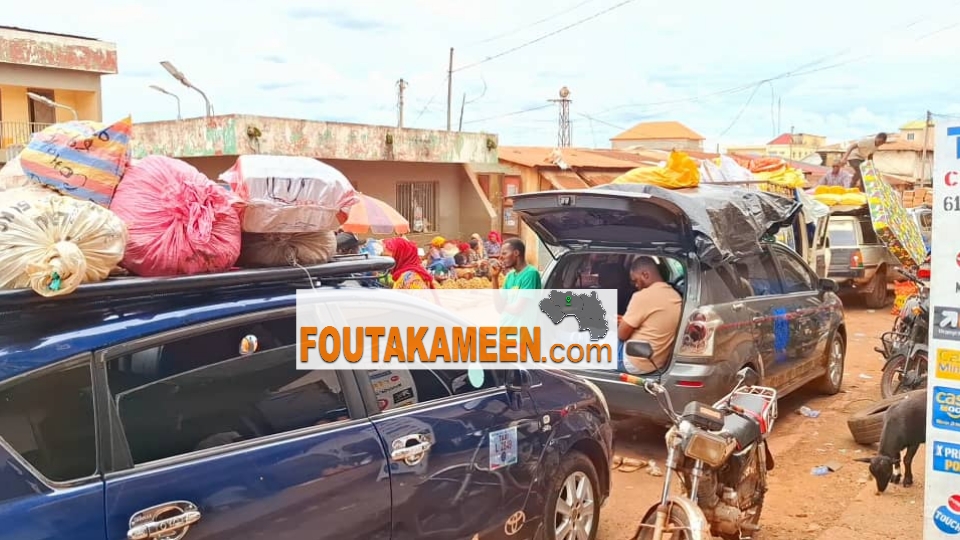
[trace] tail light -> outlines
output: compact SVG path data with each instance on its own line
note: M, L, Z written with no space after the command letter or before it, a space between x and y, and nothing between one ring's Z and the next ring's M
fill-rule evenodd
M679 353L686 356L701 356L708 357L713 355L715 334L718 327L722 324L722 319L710 308L700 308L691 315L685 328Z
M863 259L861 251L857 250L852 253L850 260L850 268L855 269L863 268Z

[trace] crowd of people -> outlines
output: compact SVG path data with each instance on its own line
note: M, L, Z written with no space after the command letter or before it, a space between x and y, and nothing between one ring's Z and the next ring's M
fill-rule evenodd
M458 268L473 268L478 274L490 278L491 288L512 291L541 289L543 285L538 269L527 262L525 243L518 238L502 239L499 233L491 231L485 239L474 233L466 243L435 236L425 249L402 235L383 240L370 239L364 244L354 235L342 232L338 238L338 251L345 254L360 253L390 256L396 263L389 274L394 289L436 289L438 277ZM657 262L648 257L639 257L632 262L629 272L631 295L625 307L619 305L617 314L618 370L633 374L648 374L659 370L666 364L677 334L681 313L682 299L675 289L664 280ZM504 325L520 326L530 298L521 295L498 297L498 309L504 316ZM635 358L625 354L623 344L631 339L649 342L654 350L653 358Z

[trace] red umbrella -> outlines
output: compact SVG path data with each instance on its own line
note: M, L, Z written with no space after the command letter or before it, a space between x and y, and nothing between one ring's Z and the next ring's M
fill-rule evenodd
M356 234L364 234L368 233L385 235L390 234L405 234L410 232L409 222L398 212L388 204L378 199L360 193L358 203L352 206L341 227L344 231ZM345 217L341 212L341 218Z

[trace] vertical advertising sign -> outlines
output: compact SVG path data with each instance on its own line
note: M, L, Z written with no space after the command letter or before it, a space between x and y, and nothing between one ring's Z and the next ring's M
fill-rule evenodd
M935 168L933 172L934 196L931 269L930 358L928 370L928 398L925 487L924 538L928 540L953 538L960 540L960 243L953 237L960 228L960 120L942 119L936 126Z

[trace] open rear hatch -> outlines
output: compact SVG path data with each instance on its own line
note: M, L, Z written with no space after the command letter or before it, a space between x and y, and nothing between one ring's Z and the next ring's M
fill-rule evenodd
M693 189L671 190L648 185L625 184L604 186L583 190L551 191L515 195L513 209L548 247L560 247L573 250L589 247L645 248L660 247L694 251L703 262L710 264L731 256L740 256L756 253L764 236L775 234L781 227L790 225L803 206L799 202L766 192L729 186L702 185Z
M561 247L572 250L590 246L601 247L622 247L659 246L682 248L692 247L690 223L681 209L671 202L653 197L649 194L631 194L625 197L622 193L599 190L571 190L567 191L550 191L518 195L514 197L513 209L528 226L550 247Z

